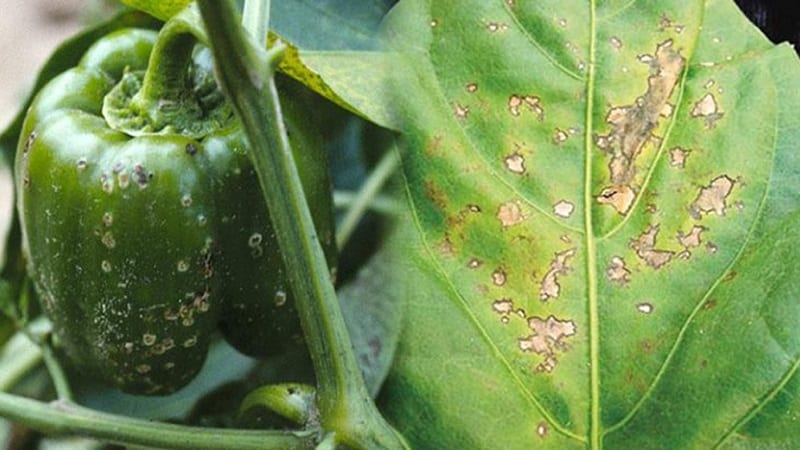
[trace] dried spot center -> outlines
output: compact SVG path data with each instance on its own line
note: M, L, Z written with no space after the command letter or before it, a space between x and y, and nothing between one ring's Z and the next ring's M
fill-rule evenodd
M624 106L612 107L607 114L606 121L611 126L611 132L607 135L596 136L596 145L609 156L608 168L611 186L604 188L598 200L602 204L612 205L620 214L626 214L635 197L632 185L636 174L636 161L645 145L653 138L652 133L656 129L685 65L685 59L674 49L672 39L657 45L655 55L642 55L639 59L650 66L647 91L632 104Z
M521 205L519 201L509 201L499 206L497 213L497 217L504 229L524 221L524 217Z
M566 275L572 270L568 264L569 260L576 255L576 249L572 248L555 254L554 258L551 262L549 269L543 278L540 285L540 299L543 301L560 297L561 287L559 282L559 278Z
M630 283L630 277L631 273L629 269L627 269L624 259L618 256L614 256L611 260L606 272L606 276L611 281L623 285Z
M669 263L674 255L674 251L656 249L656 241L660 226L658 225L652 225L646 232L630 242L630 247L636 251L637 256L645 262L649 266L655 269L659 269Z
M726 175L722 175L712 180L710 184L701 188L699 194L690 207L690 213L693 218L700 219L702 215L712 212L719 216L724 216L727 208L726 201L732 190L734 185L734 180Z
M560 320L551 315L546 320L539 317L530 317L528 320L528 326L534 333L518 340L518 347L524 352L531 352L544 356L543 362L537 366L537 370L543 372L552 372L558 362L557 357L557 352L566 350L567 346L564 339L576 335L576 327L574 322L570 320Z

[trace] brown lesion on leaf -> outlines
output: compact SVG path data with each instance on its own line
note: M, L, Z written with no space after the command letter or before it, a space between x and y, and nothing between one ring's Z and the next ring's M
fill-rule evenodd
M552 139L553 143L557 145L561 145L562 144L568 140L569 136L568 132L559 128L557 128L554 133Z
M425 195L432 204L436 206L439 210L444 211L447 207L447 203L446 196L444 192L434 181L429 179L424 182Z
M654 307L651 303L647 302L643 302L636 305L636 309L641 313L646 314L650 314L654 311Z
M605 187L597 198L598 203L612 206L619 213L623 215L627 213L634 202L636 197L636 192L628 185Z
M553 205L553 211L556 216L563 218L567 218L571 217L575 209L575 204L566 200L561 200Z
M522 209L521 202L514 200L501 204L498 208L496 216L504 229L522 222L525 218Z
M469 83L465 86L465 90L469 93L475 93L478 89L478 84L473 82L474 83Z
M476 258L473 258L469 260L467 264L467 268L472 269L476 269L480 268L483 264L483 263L480 259Z
M507 275L506 271L502 268L497 268L491 273L492 283L496 286L501 287L505 285L507 281Z
M542 421L537 425L536 432L539 437L544 438L547 436L548 432L548 423L544 421Z
M522 175L526 172L525 157L520 153L515 151L504 158L504 161L506 169L515 174Z
M522 111L526 109L534 113L539 121L544 120L544 110L539 97L531 95L513 94L509 96L507 105L509 113L516 118L521 115Z
M537 367L537 371L544 372L552 372L558 363L557 356L557 352L562 352L567 350L567 345L565 339L576 335L576 326L573 320L560 320L551 315L545 319L536 316L528 318L528 327L534 332L531 335L518 339L518 346L521 351L535 353L544 357L544 359Z
M496 22L487 22L486 24L486 28L489 32L494 33L500 32L507 31L509 28L508 24L504 23Z
M620 285L627 285L630 281L631 271L626 266L626 264L623 258L619 256L613 256L606 270L606 275L609 280Z
M576 249L572 248L555 254L547 272L543 278L540 285L540 299L545 302L552 299L560 297L561 287L559 282L559 278L568 274L572 269L568 261L576 255Z
M437 156L441 153L442 147L442 136L437 134L428 140L425 144L425 152L427 156Z
M645 262L649 266L655 269L659 269L669 263L672 259L674 255L673 251L660 249L656 249L656 241L660 226L658 225L651 225L648 230L630 242L629 246L635 251L637 256Z
M470 111L469 106L463 105L460 103L456 102L453 107L456 118L460 119L461 120L466 120L469 115Z
M734 187L735 181L727 175L721 175L711 181L709 185L701 188L696 198L690 206L690 214L694 219L701 219L703 214L707 214L713 212L719 216L724 216L727 208L727 199Z
M670 166L681 169L685 167L686 160L690 154L690 150L679 147L675 147L669 150L670 160Z
M446 235L444 238L437 243L436 247L440 255L446 258L451 258L455 256L455 248L449 236Z
M716 122L724 116L724 112L720 111L717 101L713 94L708 93L695 103L693 108L690 113L691 117L696 118L701 118L705 120L705 125L707 129L711 129L716 126Z
M492 303L492 310L496 313L502 316L507 316L513 314L514 310L513 300L508 298L504 298L496 300Z
M698 225L694 225L690 231L686 234L679 231L676 238L680 244L685 249L678 255L683 259L689 259L691 256L691 251L690 249L698 247L703 243L702 238L702 233L708 230L706 227Z
M636 175L636 161L645 145L654 138L653 133L662 117L686 63L685 59L673 46L673 40L667 40L657 45L655 55L643 55L639 57L640 61L650 66L647 91L630 105L611 107L608 112L605 119L612 129L608 135L599 135L595 137L595 144L609 156L608 168L611 185L604 188L597 200L602 204L612 205L620 214L626 214L636 195L631 185Z
M667 118L671 117L674 111L674 107L675 106L670 103L665 103L661 111L661 116Z

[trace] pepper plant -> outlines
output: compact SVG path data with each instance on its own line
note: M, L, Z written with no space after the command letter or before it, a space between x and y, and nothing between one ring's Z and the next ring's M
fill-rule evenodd
M793 262L798 234L800 65L790 47L770 44L728 0L659 2L476 0L401 0L389 11L377 0L362 8L302 1L274 3L245 2L243 29L230 2L131 2L161 21L130 12L73 40L43 71L42 82L64 72L38 94L26 118L0 137L4 150L15 148L20 221L12 234L2 280L3 308L20 332L6 346L19 350L0 375L0 391L14 388L43 358L59 399L51 405L0 393L0 414L46 432L76 432L123 444L178 448L731 448L800 448L798 385L798 273ZM325 176L308 109L293 113L297 83L327 99L335 124L347 111L404 136L374 167L339 225L336 241L345 243L365 208L381 209L380 187L401 159L406 207L378 252L352 283L334 292L330 270L335 263L329 222ZM77 369L137 394L167 394L195 378L217 325L236 349L265 358L271 382L226 385L200 399L186 423L219 420L205 410L234 396L242 413L232 429L149 423L76 405L92 396L71 391ZM392 135L361 122L367 146L393 143ZM260 245L281 257L264 265L251 263ZM175 310L158 295L183 291ZM348 262L348 246L339 246L341 265ZM86 197L87 220L75 211ZM337 22L320 21L318 11L338 18ZM376 47L378 21L385 46ZM243 431L241 425L277 431ZM276 70L296 81L272 77Z

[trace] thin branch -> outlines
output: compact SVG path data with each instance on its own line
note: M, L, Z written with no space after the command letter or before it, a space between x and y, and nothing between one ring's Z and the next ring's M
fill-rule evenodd
M339 248L343 248L347 242L373 201L387 181L399 166L400 160L394 145L384 156L377 166L374 169L359 191L353 203L338 227L336 235L336 241Z

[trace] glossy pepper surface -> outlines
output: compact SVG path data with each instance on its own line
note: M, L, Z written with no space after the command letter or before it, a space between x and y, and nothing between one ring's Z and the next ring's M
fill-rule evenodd
M16 157L16 187L28 268L42 305L53 324L56 340L70 361L81 370L134 394L167 394L187 384L202 367L210 341L218 326L235 347L251 355L271 354L303 340L281 260L256 176L246 152L246 138L228 103L214 81L209 53L185 29L168 25L159 33L135 29L120 30L96 42L77 67L61 74L39 92L26 117ZM316 134L303 128L299 110L290 102L285 105L286 123L319 236L333 265L332 213L327 168Z

